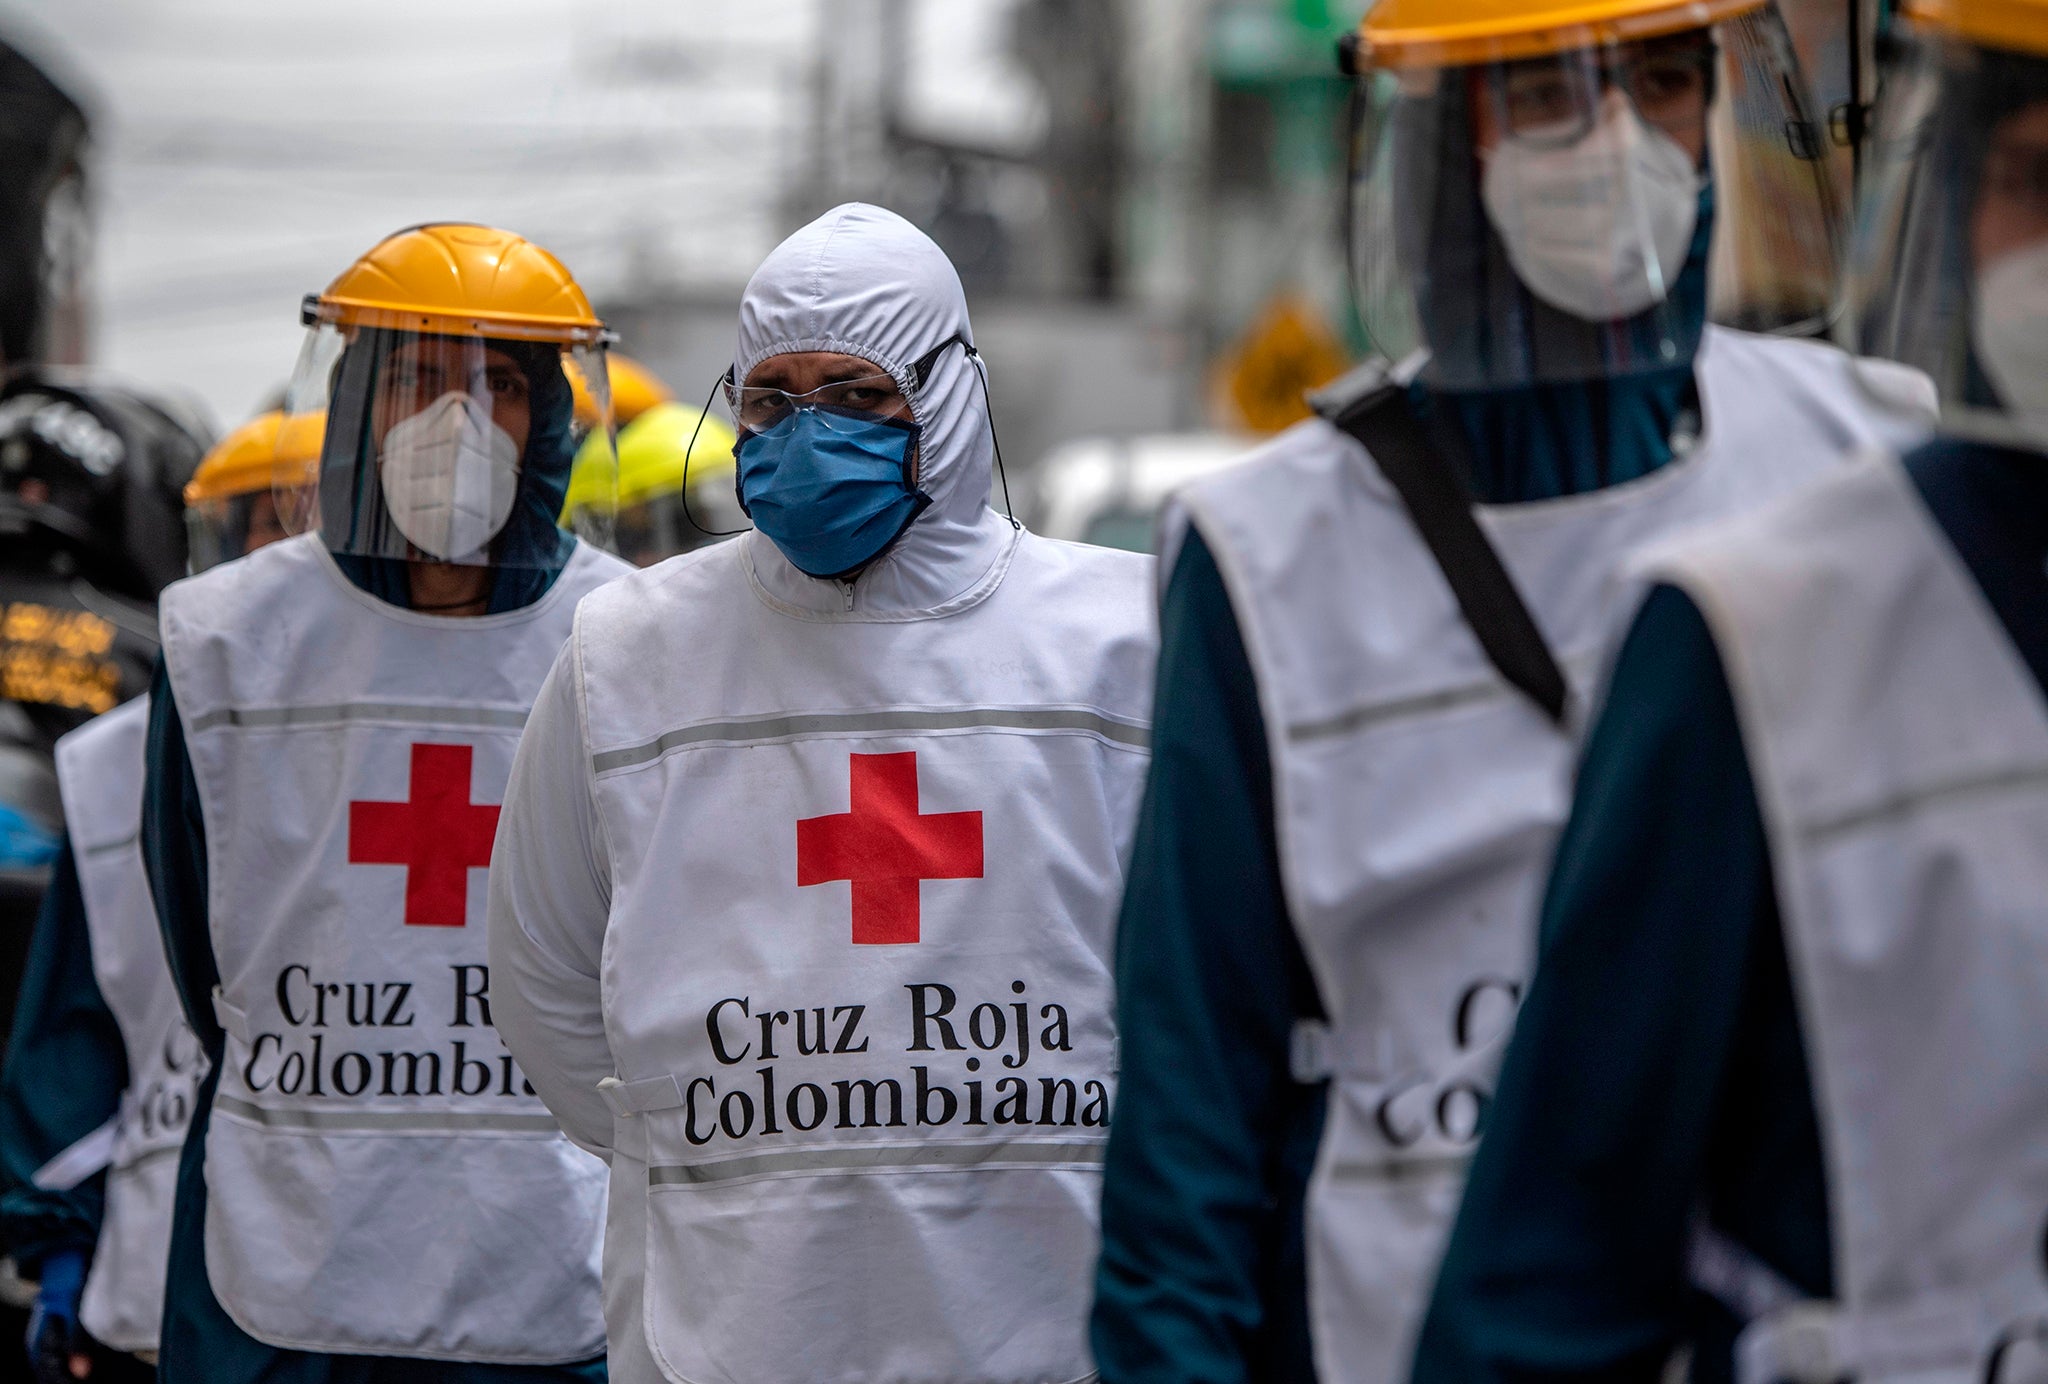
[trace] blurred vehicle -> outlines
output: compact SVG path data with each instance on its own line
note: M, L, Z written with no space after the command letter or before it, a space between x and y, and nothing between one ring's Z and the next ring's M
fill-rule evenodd
M1192 432L1121 438L1087 438L1064 444L1049 454L1037 469L1026 517L1032 530L1045 536L1140 552L1152 551L1155 519L1166 496L1180 486L1243 459L1256 441L1223 432Z

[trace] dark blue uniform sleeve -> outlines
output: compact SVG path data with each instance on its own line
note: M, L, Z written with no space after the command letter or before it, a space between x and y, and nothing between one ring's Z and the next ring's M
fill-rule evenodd
M1321 1127L1323 1088L1294 1084L1287 1068L1294 1019L1322 1011L1285 908L1279 872L1267 744L1249 663L1213 556L1192 533L1175 568L1164 603L1153 755L1116 947L1121 1078L1107 1156L1093 1345L1105 1384L1193 1384L1311 1378L1303 1275L1302 1200Z
M97 1239L103 1204L104 1171L63 1190L36 1188L33 1175L54 1158L101 1127L116 1114L129 1077L125 1044L95 976L75 856L67 839L59 857L33 933L4 1070L0 1070L0 1242L30 1276L48 1254L69 1250L90 1257Z
M1688 1288L1691 1225L1697 1212L1807 1295L1827 1295L1831 1280L1824 1171L1762 826L1730 694L1710 634L1696 608L1674 588L1657 588L1646 603L1619 658L1606 709L1591 737L1543 910L1540 962L1513 1039L1424 1329L1414 1372L1416 1381L1655 1380L1682 1339L1694 1344L1694 1378L1725 1378L1735 1322Z
M190 1026L212 1061L218 1061L224 1039L210 1001L219 977L208 927L208 874L206 840L199 795L167 669L160 660L152 682L142 826L142 852L173 981Z

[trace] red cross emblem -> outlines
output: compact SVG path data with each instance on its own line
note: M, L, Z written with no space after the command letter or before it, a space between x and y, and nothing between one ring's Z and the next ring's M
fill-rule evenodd
M410 749L410 802L360 801L350 802L348 860L356 864L397 865L407 867L404 925L461 927L466 924L467 870L488 866L500 806L470 802L473 748L467 745L415 744Z
M850 880L853 944L917 943L920 939L920 882L927 879L983 878L982 814L978 811L920 814L916 756L916 752L850 755L850 812L797 821L797 882L800 887Z

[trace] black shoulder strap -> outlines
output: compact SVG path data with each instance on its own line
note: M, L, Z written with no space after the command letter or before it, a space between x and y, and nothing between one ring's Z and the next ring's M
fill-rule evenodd
M1322 414L1331 424L1363 445L1401 498L1448 583L1465 618L1492 664L1508 682L1528 696L1555 724L1564 724L1569 693L1565 677L1505 567L1474 517L1471 498L1457 472L1445 460L1398 384L1385 384Z

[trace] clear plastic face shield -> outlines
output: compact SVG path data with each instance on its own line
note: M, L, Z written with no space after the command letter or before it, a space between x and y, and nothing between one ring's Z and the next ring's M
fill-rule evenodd
M2048 58L1908 26L1897 62L1887 77L1849 289L1852 333L1860 351L1913 365L1934 380L1945 430L2038 449L2048 446Z
M1773 5L1728 3L1679 7L1624 29L1550 28L1490 41L1488 53L1363 48L1354 105L1349 237L1359 311L1376 348L1394 360L1427 348L1426 378L1443 389L1488 389L1626 376L1689 364L1706 319L1759 331L1816 332L1830 320L1841 236L1820 123L1807 97L1790 40Z
M615 495L616 468L603 332L526 328L517 322L339 309L308 299L309 332L286 401L290 415L327 414L319 463L317 526L331 552L354 558L536 570L558 568L567 557L570 534L609 549L614 503L587 503L568 512L569 531L560 526L571 475L581 458L584 491L594 497Z
M305 466L305 483L293 484L280 480L238 494L198 502L186 508L190 570L197 572L243 556L309 528L317 491L311 480L314 466Z
M617 485L613 537L617 554L642 568L709 544L748 526L734 490L734 432L721 418L669 400L653 404L616 434ZM571 520L580 506L609 503L605 496L586 484L585 464L610 461L592 454L599 444L594 438L584 444L566 502Z
M644 567L719 541L720 537L745 530L748 520L739 505L733 485L733 469L729 459L721 464L694 465L687 499L681 490L622 503L614 529L618 554L635 565Z

